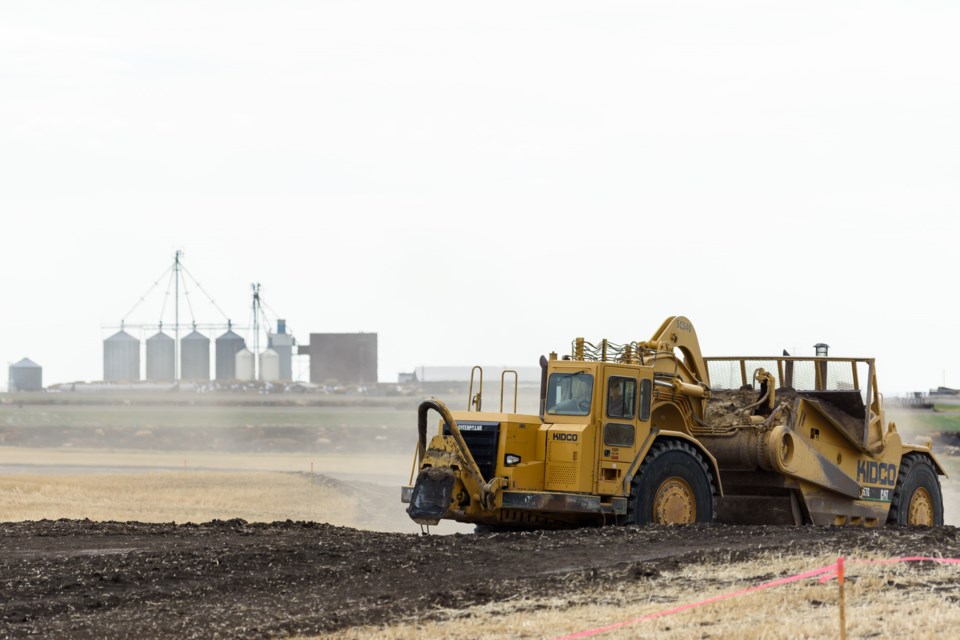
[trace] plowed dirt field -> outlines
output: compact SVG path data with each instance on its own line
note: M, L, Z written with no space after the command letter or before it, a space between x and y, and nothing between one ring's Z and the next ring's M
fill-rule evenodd
M924 555L960 557L959 529L767 527L696 526L688 527L626 527L481 535L427 536L372 532L315 523L285 522L252 525L241 520L179 525L74 521L62 520L0 524L0 637L142 638L163 637L208 637L253 638L323 634L355 626L388 624L403 620L429 620L434 611L568 592L593 586L632 583L691 564L744 562L775 552L811 555L874 552L888 556ZM769 579L778 576L778 569L771 565Z

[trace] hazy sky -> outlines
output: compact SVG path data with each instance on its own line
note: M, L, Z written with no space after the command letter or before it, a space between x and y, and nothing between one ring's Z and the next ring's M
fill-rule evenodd
M416 366L491 363L535 365L540 353L567 350L571 338L646 339L668 314L691 317L706 355L811 353L814 342L830 342L833 355L877 356L882 389L892 392L960 382L956 255L960 193L960 5L954 2L389 2L51 2L6 0L0 7L0 263L4 276L4 311L0 318L0 363L30 357L44 366L44 383L102 377L103 324L116 324L182 248L185 264L237 323L247 323L249 282L262 282L264 298L304 342L309 332L378 331L381 381ZM162 295L156 295L131 322L157 322ZM194 295L198 322L222 319Z

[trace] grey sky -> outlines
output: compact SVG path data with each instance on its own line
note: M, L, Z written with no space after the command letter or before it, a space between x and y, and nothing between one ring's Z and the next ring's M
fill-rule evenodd
M572 338L646 339L667 314L689 315L707 354L777 354L784 348L811 355L814 342L829 342L834 355L876 355L883 388L894 392L941 384L960 386L960 339L955 328L960 151L959 6L951 2L657 3L496 2L473 5L444 2L30 2L0 4L0 258L5 278L5 312L0 319L0 362L28 356L44 366L45 383L101 377L101 323L116 323L172 258L174 249L235 321L246 322L249 282L261 281L265 298L303 340L310 331L378 331L382 381L421 364L535 363L540 353L567 348ZM219 321L211 308L196 304L200 322ZM156 305L134 321L155 322Z

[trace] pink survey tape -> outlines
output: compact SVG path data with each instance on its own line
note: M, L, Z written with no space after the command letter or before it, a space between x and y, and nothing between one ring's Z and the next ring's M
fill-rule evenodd
M781 578L720 595L656 612L632 619L557 637L553 640L570 640L590 637L646 621L667 616L743 595L819 576L819 582L822 584L836 577L838 570L838 564L834 563L829 565L794 575ZM904 557L878 560L845 560L845 564L871 564L882 565L909 562L934 562L944 564L960 564L960 558L942 558L923 556Z

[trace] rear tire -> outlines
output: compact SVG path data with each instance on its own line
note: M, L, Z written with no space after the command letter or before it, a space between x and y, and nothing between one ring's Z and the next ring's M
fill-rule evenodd
M671 524L712 523L716 518L715 485L713 475L702 454L689 443L678 440L663 440L655 443L645 458L633 480L628 510L628 522L639 524Z
M922 454L909 454L902 459L887 521L890 524L922 526L942 526L944 515L943 502L941 488L937 473L930 459Z

